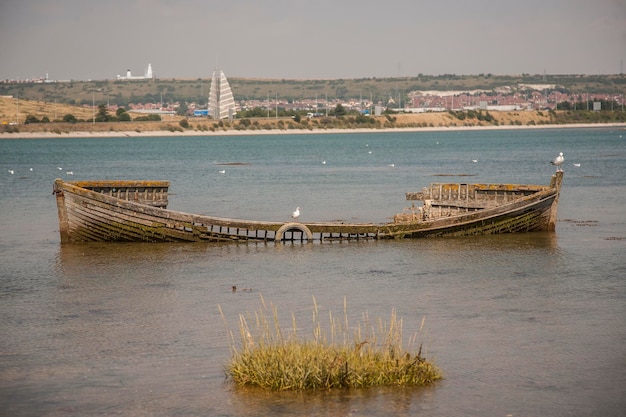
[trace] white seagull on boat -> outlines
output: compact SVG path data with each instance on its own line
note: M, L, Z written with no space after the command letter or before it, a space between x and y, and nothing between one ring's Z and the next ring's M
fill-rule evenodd
M300 214L300 209L298 206L295 211L292 213L291 217L295 220L297 220L299 218Z
M557 166L557 171L562 171L561 165L563 164L565 159L562 152L560 152L558 156L552 161L551 160L551 164Z

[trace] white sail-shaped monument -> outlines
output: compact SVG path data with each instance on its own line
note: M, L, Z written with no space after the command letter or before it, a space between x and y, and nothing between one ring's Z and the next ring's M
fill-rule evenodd
M209 96L209 116L215 119L232 119L236 113L236 104L228 81L223 71L216 69L213 73Z

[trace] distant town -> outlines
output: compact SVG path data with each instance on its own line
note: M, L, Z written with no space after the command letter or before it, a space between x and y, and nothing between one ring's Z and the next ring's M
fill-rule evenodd
M598 111L602 110L623 111L626 103L625 94L617 88L614 92L596 92L585 86L585 92L575 92L557 83L542 82L529 83L520 82L488 88L459 89L457 84L448 89L400 89L387 88L383 99L380 94L374 99L366 94L358 97L331 97L327 94L316 94L312 97L305 98L283 97L277 93L261 98L238 98L238 90L235 85L231 90L222 72L223 80L228 87L231 101L229 111L219 111L218 92L205 91L201 98L191 97L183 99L161 92L157 101L154 94L147 100L143 97L135 101L129 98L127 103L122 104L106 102L109 110L114 111L120 106L136 112L162 114L176 114L192 117L232 118L234 115L259 109L276 114L280 111L284 113L305 112L310 117L319 117L327 115L339 105L348 112L379 116L384 111L410 113L481 110L492 111L580 110ZM0 80L0 94L6 94L8 86L22 85L68 83L79 82L68 80L51 80L47 73L44 77ZM129 68L124 75L118 74L113 81L130 83L157 80L150 63L141 75L133 75ZM620 74L617 79L624 85L624 75ZM82 105L88 107L94 104L83 100ZM216 106L217 110L211 110L211 105ZM217 81L214 74L213 85ZM210 99L209 94L217 95ZM99 95L99 104L103 100ZM548 78L544 75L542 81Z
M468 110L509 111L569 109L568 103L589 103L589 108L585 107L584 110L621 110L626 103L624 94L616 94L612 95L599 93L579 94L568 94L557 91L554 85L520 87L524 92L500 91L491 92L483 91L410 91L406 100L390 98L387 102L378 101L374 103L367 100L352 99L346 100L320 98L290 102L281 101L279 97L276 101L268 100L250 100L237 102L241 109L266 108L277 107L295 111L306 110L317 111L319 116L327 109L335 108L339 103L348 110L367 111L376 107L381 107L400 112L413 113ZM599 103L593 108L594 103ZM613 109L607 107L613 105Z
M339 105L348 111L379 115L385 109L393 112L414 113L474 110L501 111L564 110L574 109L574 103L579 103L578 110L600 110L623 111L626 101L624 94L591 93L579 94L569 94L558 91L556 85L546 85L517 86L520 91L513 92L510 88L504 88L499 91L410 91L405 100L399 98L395 101L392 96L386 101L375 102L365 99L331 99L324 97L287 101L279 97L253 100L235 100L237 111L250 111L254 109L262 109L275 112L277 108L287 113L306 111L309 117L319 117L326 116ZM171 114L178 113L181 103L177 102L167 103L130 103L128 109L138 112ZM200 117L209 115L206 106L195 102L189 102L185 113L190 116ZM110 106L114 112L117 106ZM581 102L584 107L580 107Z
M404 102L400 99L374 102L357 98L345 100L340 99L318 98L287 101L279 97L260 100L234 100L238 111L250 111L254 109L262 109L274 112L278 109L287 113L306 111L309 117L319 117L326 116L340 104L347 111L378 115L385 110L393 112L413 113L473 110L500 111L565 110L573 109L595 111L603 110L624 111L626 101L623 94L590 93L582 94L569 94L560 92L552 85L535 85L521 88L524 92L500 91L490 92L482 91L411 91ZM181 103L130 103L128 109L138 112L171 114L178 113ZM190 101L185 112L189 116L199 117L209 115L206 106ZM115 105L110 110L116 110ZM579 103L577 108L574 103Z

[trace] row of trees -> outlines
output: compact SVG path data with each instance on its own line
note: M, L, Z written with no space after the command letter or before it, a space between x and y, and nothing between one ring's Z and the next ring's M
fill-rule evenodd
M592 110L594 101L590 100L573 102L566 101L557 103L557 110ZM625 106L614 100L600 100L601 111L616 111L618 110L623 111Z
M482 110L474 111L476 110L459 111L449 110L449 114L456 118L460 120L471 119L475 119L479 121L484 121L490 123L494 122L494 117L487 111L483 114Z
M269 108L255 107L255 108L239 111L237 115L238 118L251 118L274 117L291 117L300 119L307 116L308 110L287 110L282 107L275 108L273 109ZM359 115L360 113L356 110L348 110L340 103L334 108L328 110L327 115L325 112L323 116L338 116L338 117L350 115Z
M129 122L133 120L125 108L121 107L117 109L115 115L111 115L108 111L107 106L103 104L98 106L98 112L94 115L93 122ZM51 123L50 119L46 116L44 116L40 119L32 115L26 115L25 124L42 123ZM134 121L160 121L161 119L160 115L156 114L151 114L149 115L136 117ZM82 121L71 114L67 114L60 120L55 120L55 122L76 123Z

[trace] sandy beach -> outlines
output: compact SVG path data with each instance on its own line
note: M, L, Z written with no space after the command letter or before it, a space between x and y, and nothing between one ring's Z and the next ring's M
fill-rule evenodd
M240 130L232 129L226 130L204 131L195 130L175 131L160 130L150 131L78 131L62 133L48 132L30 132L0 133L0 139L40 139L50 138L125 137L200 136L221 136L266 135L297 134L342 134L396 132L421 132L444 131L508 130L527 129L566 129L597 128L626 130L626 123L616 123L598 124L589 124L528 125L468 126L426 127L391 128L373 129L366 128L356 129L274 129L252 130Z

